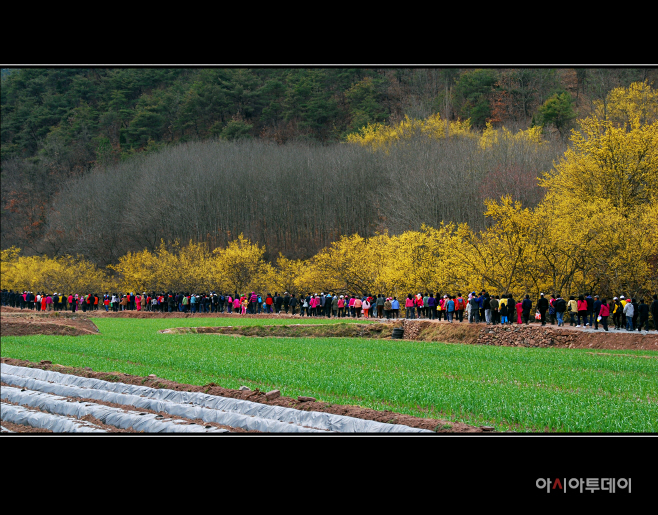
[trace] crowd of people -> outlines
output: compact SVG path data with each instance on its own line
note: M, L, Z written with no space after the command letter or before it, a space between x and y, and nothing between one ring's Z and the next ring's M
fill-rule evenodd
M402 314L408 319L423 319L453 322L485 323L489 325L538 322L543 326L548 322L553 325L563 326L567 317L571 326L608 330L610 318L615 330L647 331L651 328L649 315L651 315L654 330L658 328L658 295L654 295L649 304L642 298L627 298L623 295L615 296L612 300L589 294L563 299L558 293L547 298L542 292L535 305L528 294L518 301L510 294L492 295L485 291L468 293L464 298L460 292L455 295L427 293L409 294L404 300L382 294L346 295L328 293L297 295L286 292L264 295L254 292L243 295L211 292L206 294L129 292L125 294L77 294L18 292L2 290L2 305L23 309L42 311L92 311L97 310L114 311L184 312L188 313L287 314L313 317L398 319Z

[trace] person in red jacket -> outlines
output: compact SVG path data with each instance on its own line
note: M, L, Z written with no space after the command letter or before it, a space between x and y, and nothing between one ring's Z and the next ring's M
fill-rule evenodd
M457 297L455 300L455 310L457 318L459 322L463 322L463 315L466 305L461 293L457 293Z
M601 301L601 307L600 305L599 315L597 315L601 317L601 323L605 331L608 331L608 325L607 321L610 313L610 308L605 297Z
M588 305L586 299L585 301L584 295L580 295L577 302L578 316L578 323L576 327L581 327L581 318L583 321L583 327L587 326Z

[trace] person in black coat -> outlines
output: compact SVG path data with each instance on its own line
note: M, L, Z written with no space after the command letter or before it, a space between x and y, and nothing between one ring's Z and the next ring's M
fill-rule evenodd
M652 314L654 329L658 331L658 295L653 295L653 302L651 303L650 310Z
M544 326L546 325L546 311L547 311L549 307L549 303L547 299L545 298L543 293L541 293L537 305L537 309L539 310L541 317L541 325Z
M488 293L485 293L483 301L483 309L485 317L486 325L490 325L492 321L491 316L491 310L490 297Z
M507 303L501 303L500 306L499 310L499 314L501 318L501 324L503 324L504 325L507 321L508 310Z
M585 300L587 304L587 317L590 328L591 327L593 323L594 313L594 300L589 292L585 296Z
M532 303L529 297L529 295L526 295L524 301L523 299L521 307L522 309L522 319L525 323L527 325L529 324L530 314L530 312L532 308Z
M649 305L645 304L643 297L638 304L637 309L638 317L639 321L637 325L637 330L641 331L644 324L645 330L649 331L648 330Z
M514 299L512 294L508 294L507 307L508 305L508 324L511 325L513 320L516 313L516 303Z
M556 315L558 323L558 327L563 326L564 322L563 318L566 311L566 301L558 293L555 305Z
M598 330L598 317L602 303L598 295L594 296L593 310L594 326L595 330Z

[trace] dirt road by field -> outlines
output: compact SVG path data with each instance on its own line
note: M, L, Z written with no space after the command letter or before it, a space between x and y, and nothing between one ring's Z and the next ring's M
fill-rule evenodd
M418 319L414 320L402 319L393 320L373 319L374 324L341 325L336 326L298 325L293 328L275 326L233 327L203 328L201 324L194 332L234 334L249 336L361 337L390 338L392 330L397 327L405 329L403 339L452 343L509 346L630 350L658 350L658 331L639 332L594 330L590 328L549 325L542 327L539 323L490 326L483 323L475 324ZM58 312L40 312L3 307L0 311L0 321L3 336L21 336L33 334L65 335L70 336L99 333L91 318L167 318L172 320L171 329L176 329L175 319L184 318L204 319L211 318L239 319L244 318L289 320L291 327L299 323L302 317L283 314L244 315L221 313L192 314L175 312L170 313L127 311L114 313L101 310L84 313ZM181 331L192 331L192 328L177 328Z

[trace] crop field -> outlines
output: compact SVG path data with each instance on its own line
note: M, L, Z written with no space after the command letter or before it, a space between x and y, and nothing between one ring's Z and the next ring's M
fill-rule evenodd
M212 382L227 388L238 388L243 385L264 390L279 389L284 396L311 396L326 402L392 411L422 417L445 418L456 422L491 425L498 430L568 432L658 432L658 352L536 348L449 344L433 342L355 338L308 338L242 337L214 334L161 334L159 330L175 327L290 324L290 320L222 318L150 319L96 318L95 322L102 334L85 336L27 336L2 338L1 356L34 361L47 360L67 366L90 367L95 371L114 371L143 376L150 374L177 382L202 385ZM310 318L294 321L303 324L332 323L336 320Z

